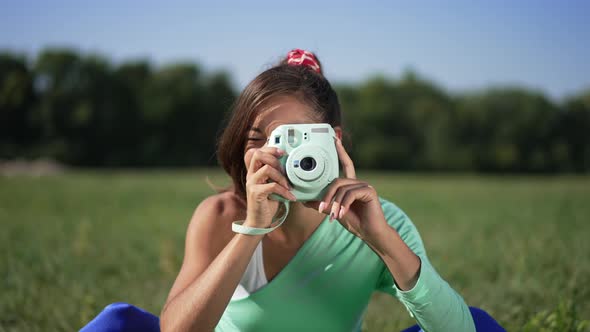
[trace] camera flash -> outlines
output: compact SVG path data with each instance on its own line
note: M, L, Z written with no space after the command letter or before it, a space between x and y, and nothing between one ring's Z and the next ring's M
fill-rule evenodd
M295 130L293 129L288 129L287 134L288 132L288 143L292 145L293 144L295 143Z

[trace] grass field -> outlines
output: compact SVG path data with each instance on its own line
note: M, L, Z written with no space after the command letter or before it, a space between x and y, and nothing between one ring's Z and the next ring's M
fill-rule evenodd
M16 177L0 179L0 331L76 331L110 303L120 301L131 303L158 314L181 263L185 228L196 204L212 192L203 180L207 174L218 183L226 183L226 179L219 171L78 172L39 178ZM439 272L465 299L469 305L481 307L490 313L510 331L586 331L583 321L590 320L590 177L484 177L465 175L446 176L369 173L360 171L359 176L374 185L382 196L396 203L410 216L420 231L432 262ZM403 307L388 295L374 294L363 328L368 331L396 331L414 324Z

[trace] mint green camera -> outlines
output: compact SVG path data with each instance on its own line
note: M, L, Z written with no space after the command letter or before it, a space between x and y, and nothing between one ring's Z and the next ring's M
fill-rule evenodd
M329 184L339 176L339 162L334 140L335 132L329 124L322 123L318 124L288 124L277 127L268 138L268 146L274 146L287 152L279 160L287 177L293 188L292 192L298 201L313 201L322 199ZM272 193L271 198L280 201L287 201L282 197Z

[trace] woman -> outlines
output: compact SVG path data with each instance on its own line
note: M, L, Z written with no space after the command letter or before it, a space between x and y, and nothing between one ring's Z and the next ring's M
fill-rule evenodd
M429 331L475 331L473 319L463 299L437 273L428 260L419 234L407 215L392 203L379 197L374 187L356 177L354 165L341 143L342 133L340 106L336 94L322 73L320 63L312 53L293 49L280 64L263 72L246 87L237 100L227 126L219 140L218 155L220 163L234 182L230 189L207 198L196 208L187 230L184 261L161 314L160 323L162 331L278 331L282 330L359 331L372 292L377 290L389 293L401 301L423 329ZM268 135L279 125L295 123L329 123L336 132L335 143L344 176L332 182L325 197L319 202L297 203L277 158L285 152L266 145ZM244 219L243 225L255 228L269 228L280 204L268 198L273 193L292 200L289 214L281 227L265 235L249 235L232 232L232 222Z

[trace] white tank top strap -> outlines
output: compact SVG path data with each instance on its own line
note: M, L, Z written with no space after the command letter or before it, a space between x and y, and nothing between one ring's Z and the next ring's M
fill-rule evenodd
M232 296L231 300L235 300L243 298L247 296L268 283L265 273L263 261L262 240L257 246L247 267L237 287Z

